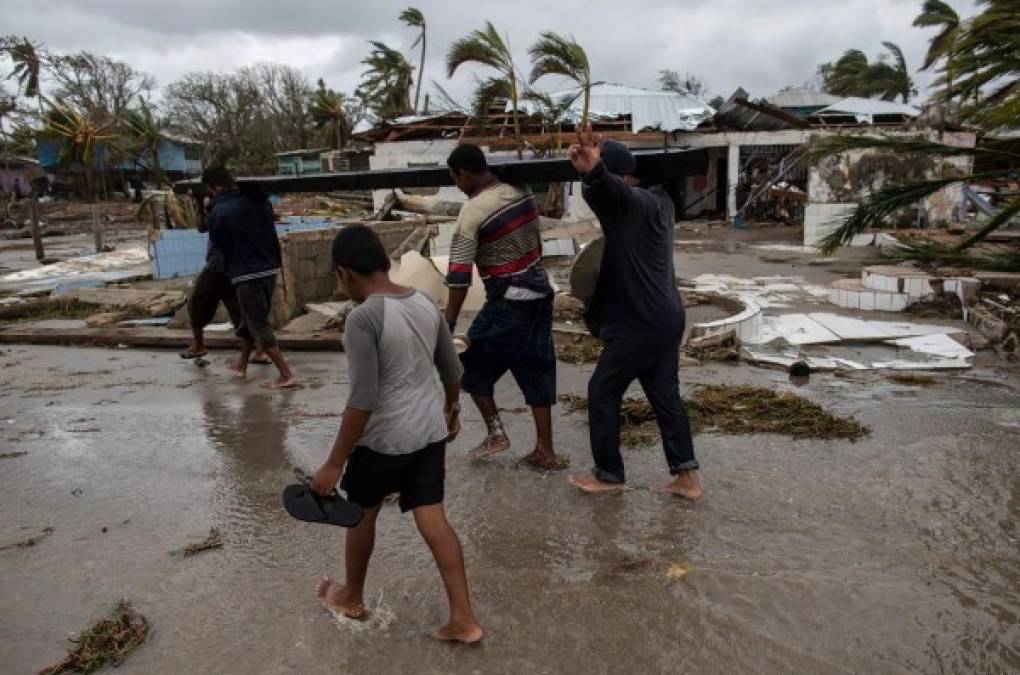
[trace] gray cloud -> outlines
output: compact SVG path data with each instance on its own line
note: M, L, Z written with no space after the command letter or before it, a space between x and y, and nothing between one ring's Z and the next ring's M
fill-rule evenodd
M450 42L491 19L508 37L522 71L527 68L527 47L543 29L573 34L587 49L596 79L652 87L661 68L697 73L709 82L713 94L728 95L739 85L762 97L786 85L811 81L819 62L836 59L847 47L861 48L874 59L886 39L901 45L911 68L919 66L931 33L910 26L921 0L715 0L667 0L591 1L586 4L532 0L468 2L461 0L412 0L426 15L430 32L425 84L434 78L458 98L466 99L476 71L467 68L448 81L441 61ZM23 34L58 51L89 50L114 56L155 75L162 86L192 70L228 70L259 61L276 61L294 65L313 78L323 77L333 86L351 92L357 84L369 38L407 49L415 35L395 18L408 1L292 0L177 0L143 5L135 0L101 0L39 3L22 0L4 0L4 31ZM974 12L971 0L951 1L963 16ZM914 76L922 91L933 77L920 72Z

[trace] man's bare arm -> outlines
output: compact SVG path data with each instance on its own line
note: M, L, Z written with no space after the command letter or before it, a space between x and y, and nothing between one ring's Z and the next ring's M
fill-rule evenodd
M447 305L445 312L445 319L451 333L454 333L454 328L470 288L462 287L454 287L449 289Z

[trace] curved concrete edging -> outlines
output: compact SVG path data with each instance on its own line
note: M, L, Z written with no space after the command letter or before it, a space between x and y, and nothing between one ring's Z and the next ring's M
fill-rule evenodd
M737 297L714 294L704 294L733 303L738 303L743 306L740 311L732 316L714 321L698 323L693 326L690 337L694 338L718 334L733 329L739 341L749 339L760 333L762 328L762 308L751 296L743 295Z

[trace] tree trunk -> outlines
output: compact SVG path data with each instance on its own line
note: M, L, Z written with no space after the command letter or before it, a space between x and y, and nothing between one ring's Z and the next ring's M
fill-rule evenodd
M98 204L93 204L92 214L93 216L94 240L96 253L101 253L103 249L103 230L101 221L99 215L99 211Z
M590 106L590 101L591 85L590 81L584 82L584 96L582 118L582 129L586 128L589 120Z
M38 261L42 261L45 256L38 214L38 197L33 188L29 204L31 223L31 232L35 251L35 255Z
M414 109L416 115L419 114L419 103L422 83L424 70L426 51L426 28L423 24L422 29L422 45L418 79L415 96Z

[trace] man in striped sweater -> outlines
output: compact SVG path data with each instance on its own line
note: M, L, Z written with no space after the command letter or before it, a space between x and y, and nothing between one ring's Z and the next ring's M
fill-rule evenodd
M472 144L461 144L450 155L447 163L454 182L470 198L461 210L451 245L447 284L450 292L445 316L452 333L472 280L473 268L476 264L486 289L486 302L468 330L470 345L461 357L465 368L461 388L470 393L486 424L487 436L469 455L474 459L486 459L511 447L494 399L494 385L508 370L514 377L533 413L537 437L535 449L520 461L524 465L544 470L562 468L566 465L553 451L551 409L556 400L556 367L552 339L553 290L541 260L542 249L537 204L529 192L502 182L490 171L481 148Z

